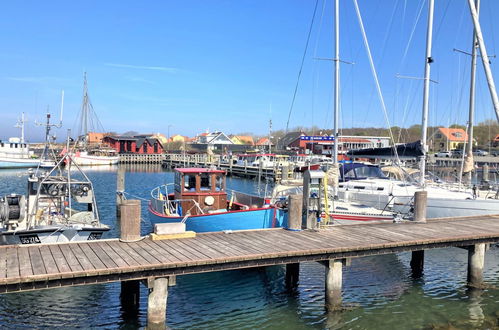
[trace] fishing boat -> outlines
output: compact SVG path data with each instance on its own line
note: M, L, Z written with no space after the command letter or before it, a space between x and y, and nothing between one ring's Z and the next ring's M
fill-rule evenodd
M86 76L86 72L84 75L84 80L83 97L81 111L79 116L80 120L80 136L77 141L75 149L72 153L72 158L74 162L80 166L114 165L119 163L119 157L114 149L100 146L91 146L88 140L89 126L95 123L99 123L88 94L88 89ZM92 129L96 129L94 126Z
M21 129L21 137L12 137L5 141L0 140L0 169L11 168L25 168L36 167L40 162L40 160L36 158L33 151L30 150L29 144L25 142L24 135L24 125L25 123L24 112L15 126L16 127Z
M0 198L0 244L33 244L67 242L93 240L100 239L109 227L101 223L92 183L76 164L76 171L72 170L71 156L67 154L49 171L38 170L29 174L26 195L10 194ZM66 165L64 169L62 165L65 161Z
M174 183L158 186L151 191L151 198L149 204L149 209L152 223L177 222L182 222L186 224L186 229L197 232L204 232L228 230L236 230L270 228L281 227L286 224L287 213L283 210L266 203L264 198L234 191L228 192L226 188L226 172L221 170L201 168L176 168Z

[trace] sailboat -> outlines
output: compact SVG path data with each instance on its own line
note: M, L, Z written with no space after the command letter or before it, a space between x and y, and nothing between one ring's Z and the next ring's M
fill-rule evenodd
M428 184L425 175L427 145L426 144L430 74L432 33L434 0L428 0L428 22L423 101L422 132L422 147L420 159L420 172L419 185L395 180L390 180L374 165L360 163L344 165L340 169L340 196L348 200L354 200L382 209L389 209L400 212L404 212L412 208L414 192L423 189L428 192L427 213L428 218L460 216L467 216L499 214L499 200L479 198L471 192L460 191L442 186ZM470 5L484 66L489 82L489 86L496 112L499 119L499 102L496 102L497 97L487 60L483 59L487 57L476 14L476 10L473 3L469 0Z
M88 142L89 125L98 121L89 98L88 91L86 73L84 75L84 84L82 105L80 114L81 124L81 133L75 146L75 149L72 153L73 160L77 165L82 166L107 165L114 165L119 163L119 157L114 149L101 146L93 146Z

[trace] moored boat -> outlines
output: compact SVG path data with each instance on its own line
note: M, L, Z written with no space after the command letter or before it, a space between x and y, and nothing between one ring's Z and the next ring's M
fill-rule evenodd
M188 231L203 232L227 230L237 230L281 227L286 224L287 212L266 203L264 198L233 191L228 194L226 187L226 180L225 171L201 168L177 168L175 172L175 179L173 184L164 185L154 188L151 192L151 199L149 205L152 223L177 222L184 222Z
M27 195L9 194L0 199L0 244L34 244L79 241L100 239L104 233L110 228L100 222L98 211L92 184L86 175L77 167L77 177L71 177L71 157L67 154L57 165L47 172L39 169L29 175L28 180ZM68 164L64 171L62 168L62 164L66 160Z

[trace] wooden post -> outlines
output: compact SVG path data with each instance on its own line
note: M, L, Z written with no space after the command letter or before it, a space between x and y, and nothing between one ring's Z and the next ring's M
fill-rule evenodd
M297 285L299 280L299 263L293 263L291 264L286 264L286 286L289 290L290 289L296 288Z
M281 180L288 180L289 178L289 166L287 165L283 165L281 169Z
M426 218L427 198L427 191L418 191L415 193L414 204L414 221L422 222L426 222Z
M421 250L417 251L412 251L412 255L410 263L411 268L412 272L412 277L415 278L419 278L423 275L424 265L424 250Z
M326 309L331 311L337 309L341 306L342 302L342 297L341 293L342 289L342 268L343 264L342 260L333 260L335 259L326 261L325 295L326 303Z
M119 168L117 174L117 178L116 199L116 209L117 217L120 217L120 207L122 203L124 200L124 196L123 194L125 190L125 171L123 166L119 166Z
M139 310L140 294L140 281L136 280L129 281L122 281L121 284L120 300L123 312L126 318L135 318L138 314Z
M121 240L128 241L132 241L136 240L140 238L141 206L140 200L125 200L121 206L121 219L120 223L121 235Z
M233 176L232 175L232 171L233 163L232 155L230 155L229 160L229 175Z
M468 247L468 274L467 278L469 286L477 288L481 288L483 281L483 272L485 256L485 243L473 245Z
M244 173L247 174L247 165L248 161L246 160L244 160Z
M303 208L302 195L294 194L289 195L289 207L288 205L289 212L287 229L294 230L302 230L302 212Z
M484 182L488 182L489 180L489 166L488 164L484 164L482 168L483 171L482 176L482 181Z
M168 278L166 277L160 278L148 279L149 294L148 299L147 322L149 329L149 326L157 328L165 325L166 317L166 312L168 292Z

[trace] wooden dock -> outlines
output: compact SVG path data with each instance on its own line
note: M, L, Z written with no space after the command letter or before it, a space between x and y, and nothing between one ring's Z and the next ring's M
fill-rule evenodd
M499 242L499 215L482 217L430 220L426 223L403 223L345 226L338 226L318 231L290 231L283 229L276 229L234 232L229 234L221 232L198 234L195 238L155 241L148 238L132 243L121 243L118 239L64 244L5 246L0 247L0 289L1 293L67 286L102 283L117 281L137 280L187 274L312 261L335 260L346 258L448 247L471 246L478 244Z

